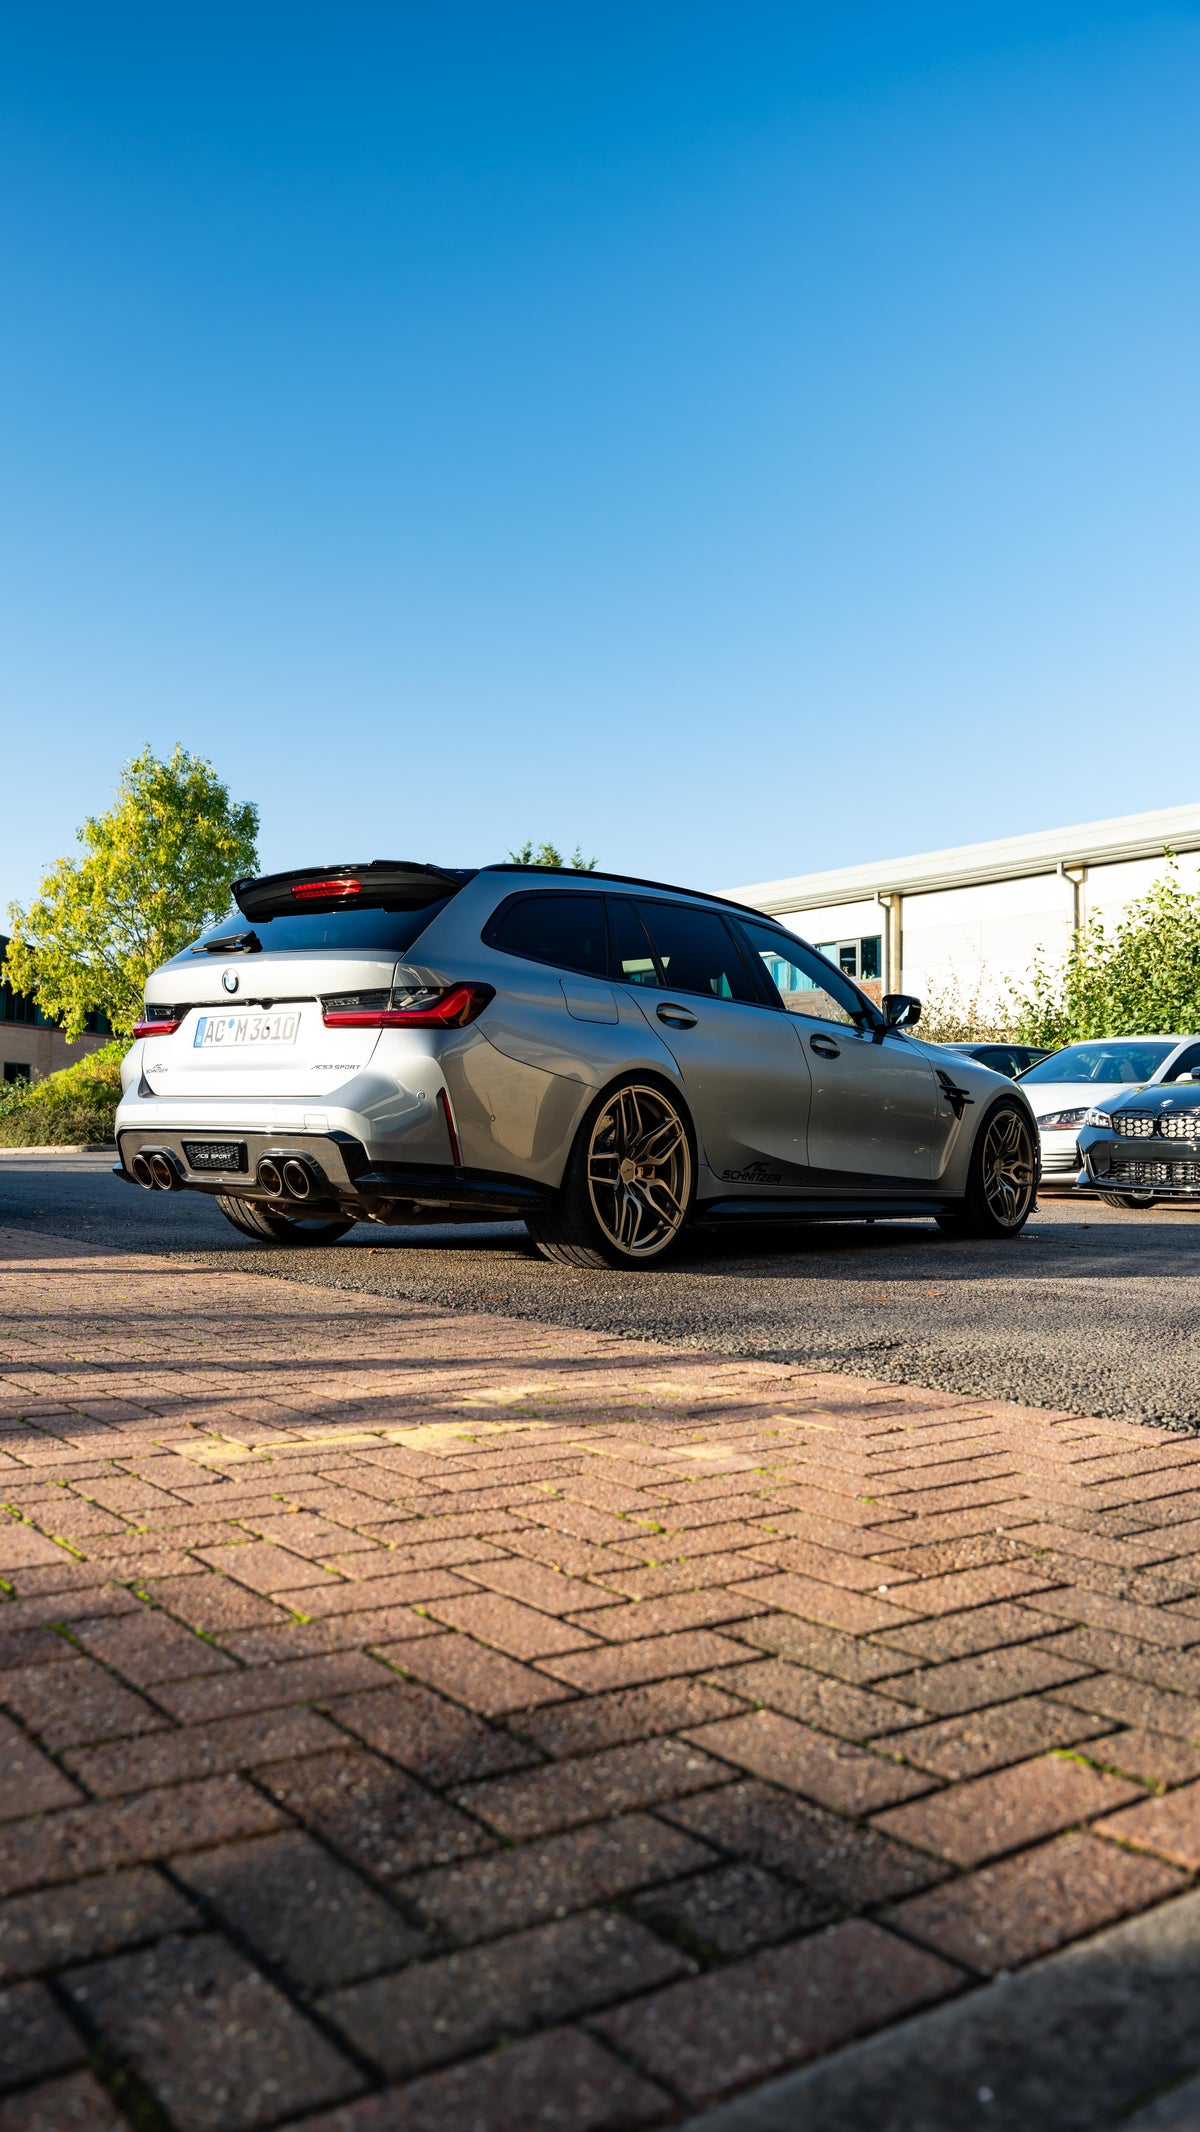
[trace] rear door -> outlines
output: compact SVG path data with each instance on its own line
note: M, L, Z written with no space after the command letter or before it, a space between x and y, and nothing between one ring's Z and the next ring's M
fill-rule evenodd
M719 1180L753 1191L792 1186L802 1178L811 1081L804 1052L789 1018L762 999L746 955L721 914L711 910L647 898L629 899L610 897L615 975L634 989L639 1007L674 1057L688 1093L703 1157Z

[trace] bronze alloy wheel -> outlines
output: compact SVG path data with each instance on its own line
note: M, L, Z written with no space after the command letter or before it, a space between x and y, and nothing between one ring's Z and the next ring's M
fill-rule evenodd
M663 1089L633 1082L618 1089L596 1117L586 1151L586 1181L592 1212L607 1243L623 1257L641 1261L659 1256L675 1240L685 1220L692 1189L692 1157L687 1129L680 1113Z
M1015 1109L1006 1106L997 1112L988 1125L982 1155L982 1185L988 1208L997 1225L1006 1229L1017 1228L1027 1217L1033 1200L1037 1173L1031 1131L1025 1118Z

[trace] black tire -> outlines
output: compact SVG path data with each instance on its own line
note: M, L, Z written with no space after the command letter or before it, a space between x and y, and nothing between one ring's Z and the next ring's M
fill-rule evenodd
M1144 1193L1118 1192L1111 1193L1105 1192L1099 1195L1106 1204L1133 1211L1144 1211L1156 1204L1155 1195L1150 1190Z
M333 1244L356 1225L352 1219L294 1218L264 1207L260 1203L226 1195L217 1195L217 1204L228 1221L238 1230L256 1241L295 1248L300 1247Z
M695 1189L696 1160L692 1124L682 1100L665 1084L648 1075L631 1075L605 1090L589 1108L573 1144L561 1187L551 1205L525 1217L527 1228L545 1259L582 1268L637 1267L661 1263L676 1245L689 1217Z
M1035 1204L1038 1179L1038 1152L1035 1132L1022 1105L1002 1099L990 1108L981 1121L970 1157L966 1194L959 1206L936 1217L942 1232L958 1238L1000 1239L1018 1236Z

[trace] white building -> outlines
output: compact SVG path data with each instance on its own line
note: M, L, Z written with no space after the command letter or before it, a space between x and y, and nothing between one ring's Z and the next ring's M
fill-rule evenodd
M722 892L784 920L879 996L882 991L935 992L946 986L986 999L1003 994L1006 980L1024 981L1039 949L1053 958L1066 953L1074 930L1096 919L1108 926L1164 872L1166 852L1178 854L1181 878L1188 888L1200 887L1200 803L735 888Z

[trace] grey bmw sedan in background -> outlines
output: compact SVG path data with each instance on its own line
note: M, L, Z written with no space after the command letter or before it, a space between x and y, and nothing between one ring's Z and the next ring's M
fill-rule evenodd
M1015 1236L1036 1202L1039 1142L1026 1096L983 1064L912 1037L920 1003L898 994L877 1005L815 949L759 913L712 896L627 877L497 865L466 871L407 861L307 868L235 883L235 911L150 978L117 1116L119 1174L149 1190L209 1192L236 1228L264 1242L332 1241L355 1224L521 1218L545 1256L584 1266L657 1264L689 1223L927 1215L955 1236Z

